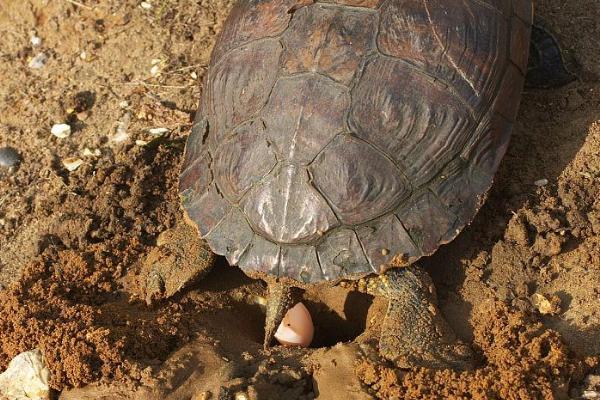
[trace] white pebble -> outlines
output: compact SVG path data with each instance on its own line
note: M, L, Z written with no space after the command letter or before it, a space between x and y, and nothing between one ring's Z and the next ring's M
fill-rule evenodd
M243 392L239 392L235 394L235 400L249 400L249 398L247 394Z
M146 9L144 10L148 10L152 9L152 4L151 4L148 2L147 2L144 1L140 3L141 8Z
M8 367L0 376L0 398L6 398L16 400L34 399L43 400L50 398L50 390L49 385L50 373L45 364L45 360L40 351L36 349L31 351L25 352L18 355L9 363Z
M548 179L541 179L536 181L535 180L534 185L541 187L548 185L549 182Z
M194 71L193 70L190 74L190 75L193 80L197 80L198 78L198 76L196 72Z
M56 124L52 126L51 131L52 135L56 136L58 138L66 138L70 136L71 134L71 129L70 125L66 124Z
M596 399L600 399L600 391L589 390L585 390L582 395L582 398L585 399L595 400Z
M86 157L98 157L101 155L101 151L98 149L94 149L93 151L88 148L86 148L82 151L82 155Z
M33 47L37 47L41 45L42 44L42 40L41 38L34 34L35 35L32 35L30 39L30 43L31 43Z
M157 136L161 136L171 131L170 130L166 128L153 128L148 131L151 135Z
M151 68L150 72L153 77L159 76L161 72L160 70L160 66L159 65L155 65Z
M277 330L274 336L283 346L293 346L308 347L312 341L314 334L314 327L310 313L303 303L298 303L287 312L283 320Z
M131 120L131 113L126 112L118 123L115 134L111 139L113 142L120 143L125 141L130 137L127 131Z
M29 67L33 69L40 69L44 67L48 59L47 55L44 53L39 53L29 61Z
M136 139L135 144L138 146L142 147L147 145L148 143L147 141L141 140L137 140Z
M83 160L79 158L74 157L72 158L68 158L63 160L63 164L68 171L72 172L76 170L83 164Z

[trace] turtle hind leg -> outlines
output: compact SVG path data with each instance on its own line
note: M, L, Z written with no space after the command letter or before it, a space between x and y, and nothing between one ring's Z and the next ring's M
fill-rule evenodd
M180 223L175 227L160 234L155 245L145 258L137 278L141 296L149 305L157 301L170 298L204 277L211 271L216 261L216 256L204 241L200 239L196 230L189 225Z
M537 17L532 27L529 62L526 77L526 86L534 88L551 88L563 86L575 80L576 76L569 72L566 67L559 44L555 37L545 26L544 22Z
M283 282L277 281L273 282L269 282L269 292L266 307L265 334L263 346L265 350L269 348L273 340L277 329L283 320L288 310L298 303L301 299L302 293L301 289L289 285Z
M416 266L402 269L393 269L381 276L370 279L367 285L367 289L370 294L387 297L389 301L388 310L382 325L379 347L380 354L401 368L427 367L426 368L463 370L472 368L474 364L474 357L471 348L458 340L438 309L436 296L432 281L425 271Z

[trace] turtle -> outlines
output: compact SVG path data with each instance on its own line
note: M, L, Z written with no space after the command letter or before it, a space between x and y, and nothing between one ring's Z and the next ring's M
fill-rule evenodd
M370 295L386 297L389 302L378 345L379 354L402 368L426 367L462 370L472 368L476 359L470 346L457 338L438 308L434 284L418 261L454 239L472 220L483 205L509 141L518 110L526 75L535 83L563 84L573 78L564 70L555 39L539 27L533 45L536 65L528 69L533 13L532 0L239 0L224 24L211 55L199 107L185 147L178 188L186 220L211 251L254 278L268 282L264 346L270 347L277 326L308 285L323 282L330 284L359 280Z

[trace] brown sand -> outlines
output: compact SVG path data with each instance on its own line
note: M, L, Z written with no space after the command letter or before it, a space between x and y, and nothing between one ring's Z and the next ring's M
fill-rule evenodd
M196 399L223 386L232 393L243 389L253 398L335 398L343 392L347 398L566 398L577 395L583 376L598 367L600 339L600 51L598 47L600 8L596 0L543 0L536 8L557 34L566 51L568 63L581 79L563 88L549 91L526 90L514 138L488 201L473 224L454 241L423 262L436 282L443 312L461 338L471 341L481 357L480 368L472 372L399 371L371 355L365 357L359 345L375 340L385 303L343 288L316 288L306 296L316 323L315 349L261 351L263 313L254 301L266 288L222 262L205 278L172 299L149 307L136 283L144 278L147 257L157 254L157 235L182 222L175 190L179 165L214 36L233 2L226 0L177 1L155 0L153 10L143 10L136 1L84 1L83 7L67 1L4 2L0 8L0 77L0 146L9 145L18 149L24 161L15 173L0 170L0 283L6 288L0 294L0 364L5 365L16 353L39 346L49 361L53 387L66 399L119 398ZM130 113L129 139L120 145L111 141L117 125ZM70 138L58 139L50 135L51 125L67 121L76 128ZM44 69L30 70L27 62L41 51L49 57ZM61 163L67 157L82 157L84 165L69 173ZM172 129L163 139L153 138L146 130L157 127ZM152 59L160 60L161 76L151 77ZM32 30L43 40L40 48L30 45ZM540 299L549 299L549 314L540 314ZM546 177L549 185L538 189L532 182ZM85 149L100 150L100 156L82 156ZM148 141L146 146L134 145L135 140ZM340 340L348 343L328 349Z

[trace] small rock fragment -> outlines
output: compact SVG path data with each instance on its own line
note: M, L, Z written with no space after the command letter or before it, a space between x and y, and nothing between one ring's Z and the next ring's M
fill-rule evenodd
M76 114L78 120L83 121L87 120L89 118L90 114L90 112L88 111L83 111Z
M7 398L13 400L23 400L28 399L45 400L50 398L50 389L48 383L51 374L45 364L43 356L38 349L22 353L15 357L9 364L7 369L0 376L0 398Z
M541 187L548 185L549 182L548 179L541 179L534 182L535 187L536 186Z
M39 53L29 61L29 64L28 64L31 69L40 69L44 67L48 59L47 55L46 54L42 52L43 53Z
M248 395L244 392L239 392L235 394L235 400L249 400L249 399Z
M53 135L58 138L66 138L70 136L71 134L71 129L70 125L66 124L56 124L52 126L51 131L52 135Z
M138 146L142 147L147 145L148 143L147 141L141 140L137 140L136 139L135 144Z
M115 134L111 139L113 142L120 143L125 141L130 137L127 131L131 120L131 113L126 112L118 123Z
M94 149L93 151L88 148L86 148L82 151L82 155L86 157L97 157L101 156L101 151L98 149Z
M151 4L148 2L143 1L143 2L140 3L140 7L146 10L148 10L152 9L152 4Z
M556 315L560 313L561 309L561 302L559 297L555 295L546 297L548 296L538 293L533 294L531 299L533 304L542 315Z
M170 132L170 130L166 128L153 128L148 130L149 133L154 136L160 136Z
M30 42L33 47L37 47L41 45L42 41L42 39L35 34L33 34L30 39Z
M163 62L161 59L154 59L150 61L152 66L150 72L153 77L157 77L161 75Z
M583 386L581 397L584 399L600 399L600 375L588 375L584 381Z
M17 151L10 147L2 147L0 150L0 167L9 168L16 166L20 161L20 157Z
M83 160L79 158L73 157L72 158L68 158L63 160L63 164L66 169L71 172L72 172L76 170L83 164Z
M582 398L588 400L596 400L600 399L600 391L586 390L582 392Z

